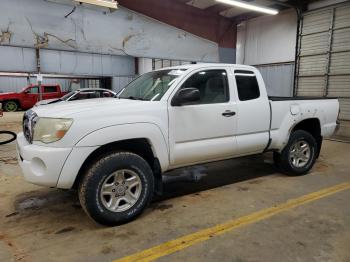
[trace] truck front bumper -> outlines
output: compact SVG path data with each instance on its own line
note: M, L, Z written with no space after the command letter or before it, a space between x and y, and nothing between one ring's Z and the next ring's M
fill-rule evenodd
M22 132L17 135L17 153L18 161L23 173L25 180L31 183L44 186L61 188L66 189L70 189L73 185L81 167L91 153L98 148L98 146L86 147L59 148L46 146L41 146L28 143Z
M72 148L60 148L41 146L28 143L22 132L17 135L17 151L18 161L23 173L25 180L34 184L52 187L56 186L62 169L67 158L72 150Z

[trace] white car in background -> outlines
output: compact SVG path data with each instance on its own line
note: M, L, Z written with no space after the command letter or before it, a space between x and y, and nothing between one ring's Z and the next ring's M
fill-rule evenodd
M36 106L46 105L61 102L66 102L80 100L98 98L107 98L116 97L116 93L112 91L107 89L97 88L83 88L73 91L72 91L65 95L60 98L42 100L37 102L35 105Z

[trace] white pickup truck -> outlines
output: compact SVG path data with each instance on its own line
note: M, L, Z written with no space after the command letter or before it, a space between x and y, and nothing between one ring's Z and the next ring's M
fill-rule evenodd
M18 134L17 145L19 162L26 180L35 184L66 189L77 188L81 205L90 217L101 224L114 225L130 221L142 212L155 194L160 192L162 187L162 174L167 171L186 166L272 151L276 165L285 173L291 175L304 175L311 169L320 152L323 137L331 136L336 129L339 106L337 99L287 98L268 97L263 80L258 70L252 66L224 64L199 64L167 68L142 75L129 84L118 94L118 98L91 100L49 105L35 108L26 112L23 121L23 133Z

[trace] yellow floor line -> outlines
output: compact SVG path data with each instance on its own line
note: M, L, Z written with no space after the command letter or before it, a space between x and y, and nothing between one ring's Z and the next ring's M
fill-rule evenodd
M209 239L240 227L254 223L285 211L334 194L345 190L350 189L350 182L347 182L328 188L302 196L298 198L292 199L284 203L265 209L256 212L209 228L201 230L191 234L163 243L159 245L125 257L114 261L115 262L147 261L153 261L159 258L173 253Z

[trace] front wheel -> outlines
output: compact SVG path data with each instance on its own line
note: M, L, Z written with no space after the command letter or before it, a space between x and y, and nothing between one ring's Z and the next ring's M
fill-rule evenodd
M148 163L142 158L135 154L127 152L116 152L102 158L92 165L82 180L79 186L79 199L82 206L85 211L92 219L101 224L110 226L125 223L132 220L142 213L152 198L154 189L154 180L153 173Z
M289 142L280 154L276 153L274 155L274 159L275 163L282 171L288 175L294 176L305 175L313 166L316 160L317 156L317 143L314 137L309 133L302 130L298 130L293 132L290 136Z
M16 101L6 101L4 104L4 110L8 112L14 112L18 110L18 105Z

